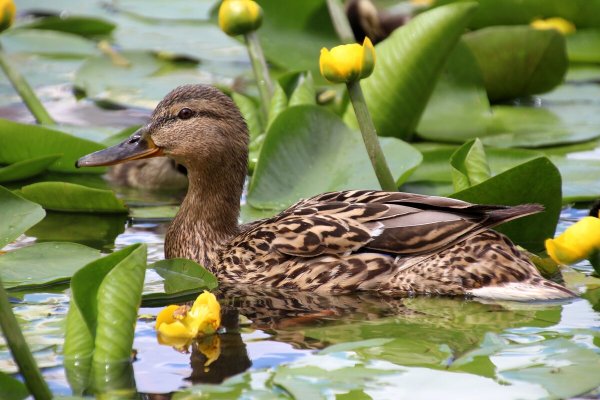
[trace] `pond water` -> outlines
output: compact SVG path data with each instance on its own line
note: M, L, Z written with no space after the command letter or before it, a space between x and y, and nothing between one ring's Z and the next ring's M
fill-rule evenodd
M216 342L192 344L189 354L157 343L153 320L161 307L142 307L136 329L134 348L137 354L133 366L136 390L140 393L165 394L194 386L193 390L213 398L254 397L339 398L436 398L449 395L453 398L479 398L484 390L487 398L566 398L579 395L594 399L600 396L600 302L597 295L590 291L582 298L556 303L483 302L463 299L418 297L402 299L364 295L332 297L312 294L267 291L254 287L223 287L218 291L224 310L225 331ZM71 394L62 364L63 325L69 301L69 289L62 289L32 293L12 293L15 312L23 326L26 337L54 393L65 395ZM114 241L115 250L140 241L148 244L149 263L161 259L166 222L133 222ZM567 209L563 214L560 229L585 214L584 210ZM0 370L16 370L3 343L0 347ZM149 271L146 284L149 289L162 278ZM35 237L22 237L17 244L31 243ZM587 274L592 268L584 263L577 268Z

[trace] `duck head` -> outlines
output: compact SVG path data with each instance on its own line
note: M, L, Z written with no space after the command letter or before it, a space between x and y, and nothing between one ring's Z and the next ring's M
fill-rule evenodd
M190 170L205 169L209 166L235 167L244 169L244 176L247 161L248 131L245 122L238 109L230 98L215 88L207 85L185 85L172 90L157 106L152 114L150 122L135 132L127 139L116 145L82 157L76 163L76 167L107 166L128 161L160 156L167 156Z

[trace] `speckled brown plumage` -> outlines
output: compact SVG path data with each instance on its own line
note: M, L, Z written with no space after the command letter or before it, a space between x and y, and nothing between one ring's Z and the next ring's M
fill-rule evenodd
M505 237L489 228L504 222L541 211L539 205L525 205L513 207L478 205L452 199L397 192L361 190L326 193L299 202L274 217L238 227L239 201L247 171L248 131L240 112L229 97L211 86L189 85L175 89L156 107L150 123L128 141L137 145L143 138L143 152L151 144L188 170L189 189L178 214L168 230L165 241L165 254L167 258L182 257L196 260L217 275L220 281L328 293L345 293L359 291L375 291L389 295L435 294L472 296L521 300L569 298L573 293L559 285L543 279L528 259ZM100 157L92 155L80 162L89 163Z

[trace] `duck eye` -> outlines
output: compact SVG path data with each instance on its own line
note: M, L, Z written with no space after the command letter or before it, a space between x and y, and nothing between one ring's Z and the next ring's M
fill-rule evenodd
M193 116L193 112L191 109L187 108L184 108L180 110L178 114L178 118L185 120L190 118Z

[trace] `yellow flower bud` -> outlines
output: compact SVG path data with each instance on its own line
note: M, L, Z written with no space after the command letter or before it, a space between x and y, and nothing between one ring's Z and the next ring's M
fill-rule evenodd
M0 0L0 32L4 31L11 26L14 21L16 13L16 8L13 0Z
M340 45L330 50L323 48L320 55L320 70L322 75L329 81L338 83L354 81L368 77L372 73L375 63L375 51L370 39L366 37L362 45L356 44Z
M547 239L545 243L546 249L551 258L556 262L560 264L572 264L590 257L596 251L600 251L600 219L595 217L585 217L565 230L566 231L555 239Z
M233 36L248 33L254 31L260 27L262 23L262 9L255 1L249 0L224 0L219 9L218 19L221 30L227 34Z
M554 29L558 31L564 35L568 35L576 31L575 25L569 21L559 17L543 19L537 19L531 22L530 26L535 29L542 30Z
M167 307L159 313L156 320L155 329L157 330L159 343L170 345L174 347L181 348L189 346L190 340L198 336L214 334L221 324L220 306L214 295L210 292L204 291L196 300L191 307L185 305L183 306L171 305Z

